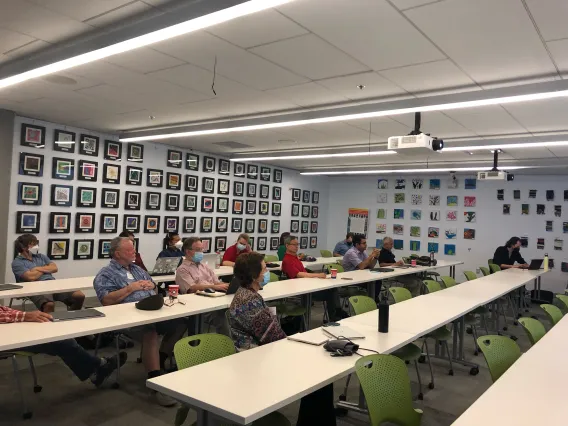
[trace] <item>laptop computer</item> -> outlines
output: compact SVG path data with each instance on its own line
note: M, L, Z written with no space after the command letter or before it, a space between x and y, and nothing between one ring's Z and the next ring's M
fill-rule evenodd
M157 259L153 269L149 274L151 276L170 275L174 274L178 266L183 259L179 257L164 257Z
M538 270L541 268L543 261L543 259L532 259L530 265L526 268L523 269L534 270Z
M393 268L379 267L377 268L372 268L371 271L374 272L393 272L394 270Z
M24 287L20 285L8 284L0 284L0 291L20 289Z
M201 262L201 263L206 264L209 268L214 269L215 269L215 264L217 256L217 254L216 253L212 253L210 254L204 254L203 259Z
M105 314L95 309L83 309L85 310L67 311L56 311L51 314L53 318L52 322L66 321L82 319L98 317L104 317Z

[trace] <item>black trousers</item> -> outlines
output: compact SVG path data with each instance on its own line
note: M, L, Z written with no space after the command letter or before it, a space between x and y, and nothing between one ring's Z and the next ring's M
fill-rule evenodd
M302 398L299 411L298 420L295 426L336 426L336 419L334 405L334 397L333 384L330 384Z

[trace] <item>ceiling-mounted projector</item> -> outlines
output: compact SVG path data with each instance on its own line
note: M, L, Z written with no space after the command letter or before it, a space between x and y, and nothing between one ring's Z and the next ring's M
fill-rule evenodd
M388 149L400 151L406 149L415 152L424 152L441 151L443 148L443 140L432 137L424 133L420 133L415 135L393 136L388 138Z
M509 173L505 171L495 170L490 170L492 171L488 171L478 172L477 177L478 180L505 180L510 181L514 180L514 175Z

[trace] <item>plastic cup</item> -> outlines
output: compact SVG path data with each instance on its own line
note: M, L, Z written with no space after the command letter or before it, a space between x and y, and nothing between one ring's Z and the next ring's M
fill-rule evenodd
M331 277L332 279L336 279L337 277L337 269L331 269L330 271L331 273Z
M417 263L415 259L412 259L411 262L411 266L417 266Z
M172 298L177 298L179 293L179 285L170 285L168 288L169 296Z

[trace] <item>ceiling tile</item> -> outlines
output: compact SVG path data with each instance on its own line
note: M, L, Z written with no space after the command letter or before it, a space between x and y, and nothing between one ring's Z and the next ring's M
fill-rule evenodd
M173 67L184 64L184 62L180 60L164 54L150 48L141 48L113 56L104 60L135 72L146 74L147 73Z
M345 145L356 144L367 144L369 141L369 133L368 129L362 129L343 122L336 122L334 123L329 123L318 125L317 130L327 135L326 142L331 142L335 141L344 143ZM377 139L371 135L371 140Z
M341 77L336 77L328 79L318 80L317 83L330 89L342 96L349 99L360 99L369 98L390 97L396 95L407 94L404 90L374 72L367 72ZM358 88L359 84L365 86L362 90Z
M542 35L545 40L555 40L563 38L568 38L568 28L566 24L566 18L568 15L568 3L564 0L526 0L529 9Z
M13 59L23 57L39 51L50 46L50 44L42 40L36 40L29 43L15 49L6 54L6 57L12 60Z
M379 74L395 83L407 91L415 94L420 93L426 93L433 94L441 89L445 89L459 87L472 87L475 83L449 60L444 60L430 63L409 66L388 70L380 71Z
M527 131L504 109L500 106L490 106L474 108L469 108L446 111L445 114L464 126L469 129L480 135L509 134L522 133Z
M274 96L285 99L295 104L302 106L307 106L322 105L347 101L347 99L324 87L316 83L311 82L299 85L269 90L265 92Z
M84 21L95 16L99 15L132 2L132 0L28 0L29 2L49 9L60 14L65 15L79 21Z
M563 40L553 41L547 43L550 52L558 67L561 72L568 72L568 38Z
M30 43L36 39L27 35L1 28L0 29L0 53L4 53L12 50L22 46L26 44Z
M278 7L283 13L340 49L374 70L378 70L431 61L446 58L443 54L417 31L400 13L385 1L369 0L338 1L334 0L321 0L317 1L295 1Z
M553 147L547 149L552 152L555 156L560 157L568 157L568 147Z
M296 73L312 79L319 79L367 71L366 67L339 50L313 34L310 34L265 45L251 49L250 51L284 67L291 70Z
M84 22L95 27L102 27L113 24L127 24L127 19L132 18L136 19L137 15L144 14L144 18L146 18L163 13L141 1L136 1L124 5L118 8L109 11L103 14L92 17Z
M422 114L421 125L421 130L426 133L429 133L433 136L443 138L473 136L476 134L440 112L427 112ZM414 114L404 114L390 117L394 120L408 126L408 131L406 134L414 128Z
M354 120L346 121L349 125L355 126L367 131L371 129L372 134L376 137L373 138L375 141L377 137L383 141L386 141L391 136L396 136L405 135L409 133L411 129L407 126L391 119L387 117L381 117L370 120Z
M508 149L504 151L515 159L529 159L548 158L556 157L552 152L545 148L533 148L529 149Z
M532 132L543 132L563 130L567 130L566 117L566 112L568 109L568 99L564 98L558 98L541 101L535 101L505 105L504 108L508 111L525 127Z
M404 12L418 27L469 75L478 82L498 81L538 75L555 74L555 69L521 2L516 0L478 0L473 2L468 0L455 0L435 3L419 8Z
M400 10L403 10L423 5L440 1L445 1L443 0L391 0L395 7L396 7Z
M220 24L208 29L209 32L230 42L244 48L248 48L304 34L309 32L273 9L269 9L260 12L242 17Z

